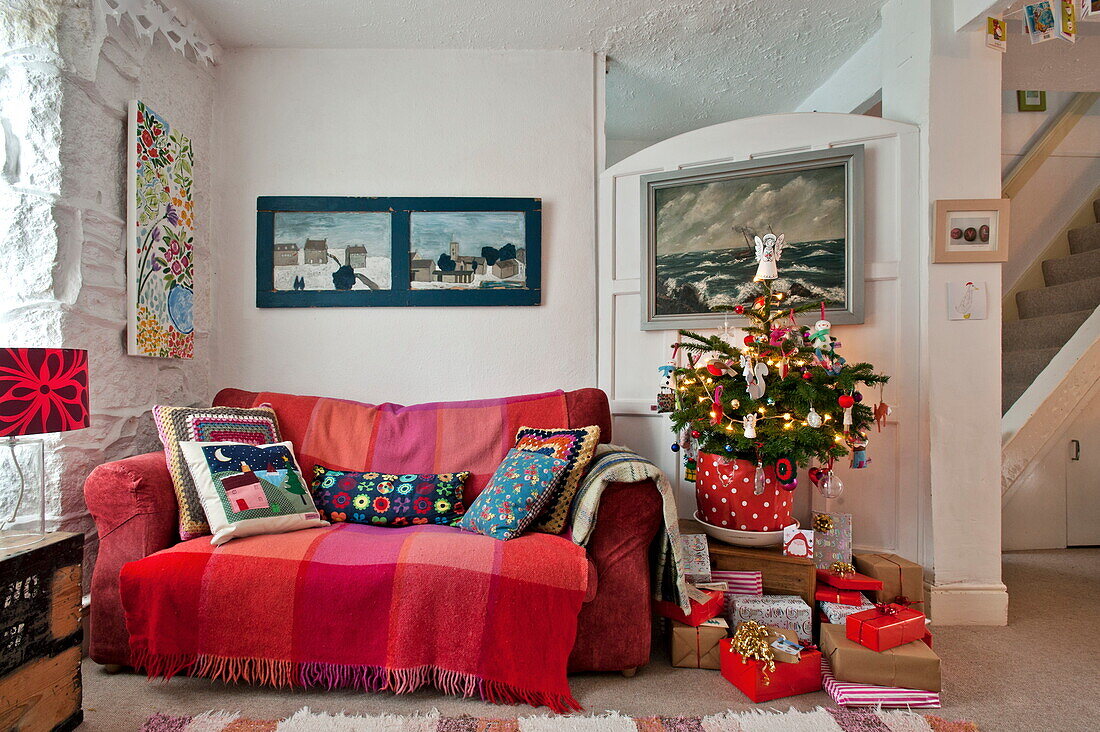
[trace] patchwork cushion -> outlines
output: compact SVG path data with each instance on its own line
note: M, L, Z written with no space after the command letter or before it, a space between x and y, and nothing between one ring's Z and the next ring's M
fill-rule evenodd
M332 521L399 527L417 524L452 525L465 511L463 500L463 486L470 474L466 472L437 474L409 474L399 475L374 472L357 472L337 470L316 464L312 486L314 500L322 515Z
M261 534L274 534L328 525L321 518L308 491L290 442L256 445L228 442L186 442L180 442L180 448L195 484L213 537L210 543L219 545L236 538Z
M581 478L592 459L600 436L599 426L590 426L585 428L563 429L539 429L523 427L517 432L515 448L519 450L538 453L566 461L566 465L559 490L554 493L543 513L532 529L548 533L560 533L564 530L569 512Z
M503 540L516 538L538 517L555 491L559 487L567 465L567 461L539 453L512 449L507 454L485 488L456 525L460 528Z
M210 531L196 487L178 444L183 441L212 442L224 441L259 445L280 442L282 438L275 412L270 407L264 406L249 409L229 407L201 408L154 406L153 415L164 450L179 508L179 531L182 540L208 535Z

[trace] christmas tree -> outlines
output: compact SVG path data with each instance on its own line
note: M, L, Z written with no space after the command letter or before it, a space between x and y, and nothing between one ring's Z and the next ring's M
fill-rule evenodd
M834 461L853 453L852 467L866 466L865 453L870 425L889 411L884 402L873 410L864 400L859 388L883 385L889 377L876 373L870 363L848 363L840 354L825 314L825 303L807 303L790 309L783 305L788 295L772 286L778 275L775 264L782 250L783 236L756 238L758 267L752 302L726 309L748 318L743 344L734 344L721 335L706 336L682 330L673 352L687 357L688 365L672 368L669 383L675 398L670 423L678 438L673 450L684 448L690 474L696 452L711 453L723 458L748 460L757 465L780 465L788 472L796 465L807 466L816 459L830 474ZM820 319L810 328L797 325L797 315L820 308Z

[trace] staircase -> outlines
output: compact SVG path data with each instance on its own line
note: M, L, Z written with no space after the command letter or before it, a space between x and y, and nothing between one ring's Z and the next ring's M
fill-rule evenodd
M1044 287L1017 292L1016 299L1020 320L1004 322L1002 333L1002 413L1006 412L1034 380L1061 348L1100 304L1100 199L1092 203L1096 223L1068 231L1070 255L1042 262Z

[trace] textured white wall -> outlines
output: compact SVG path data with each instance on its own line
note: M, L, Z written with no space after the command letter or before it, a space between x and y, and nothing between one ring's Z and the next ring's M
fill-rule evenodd
M81 491L84 479L98 463L159 448L148 409L156 403L189 404L208 400L209 267L211 126L214 75L175 52L160 37L151 45L99 16L91 0L67 3L60 18L50 12L62 4L40 0L17 0L18 12L4 15L9 24L0 28L7 45L21 52L4 54L0 63L0 123L5 131L6 153L0 185L1 279L16 286L0 288L0 345L86 348L89 352L92 423L89 429L52 438L48 444L47 517L51 525L79 531L92 531ZM139 97L193 138L195 152L197 357L191 361L133 358L125 354L125 139L127 102Z
M438 399L469 399L595 384L594 208L596 85L603 75L591 53L364 50L252 50L228 52L219 68L217 141L219 169L216 203L220 239L212 384L407 403ZM255 304L255 203L260 195L439 196L514 196L543 198L543 304L537 307L256 309Z

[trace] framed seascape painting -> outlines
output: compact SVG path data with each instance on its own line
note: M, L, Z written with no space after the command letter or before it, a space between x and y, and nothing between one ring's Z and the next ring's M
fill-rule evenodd
M756 295L753 279L757 269L755 237L772 233L786 237L774 289L787 293L787 306L824 302L832 324L862 323L864 315L863 234L863 145L858 145L642 176L642 270L645 288L642 303L642 330L718 328L735 316L729 308L751 302Z
M259 197L257 203L257 307L316 307L538 305L541 300L541 200L536 198L441 198Z
M194 287L193 182L193 152L190 140L142 102L134 100L129 103L127 199L127 293L128 309L127 350L130 355L171 358L193 358L194 348L193 291Z

